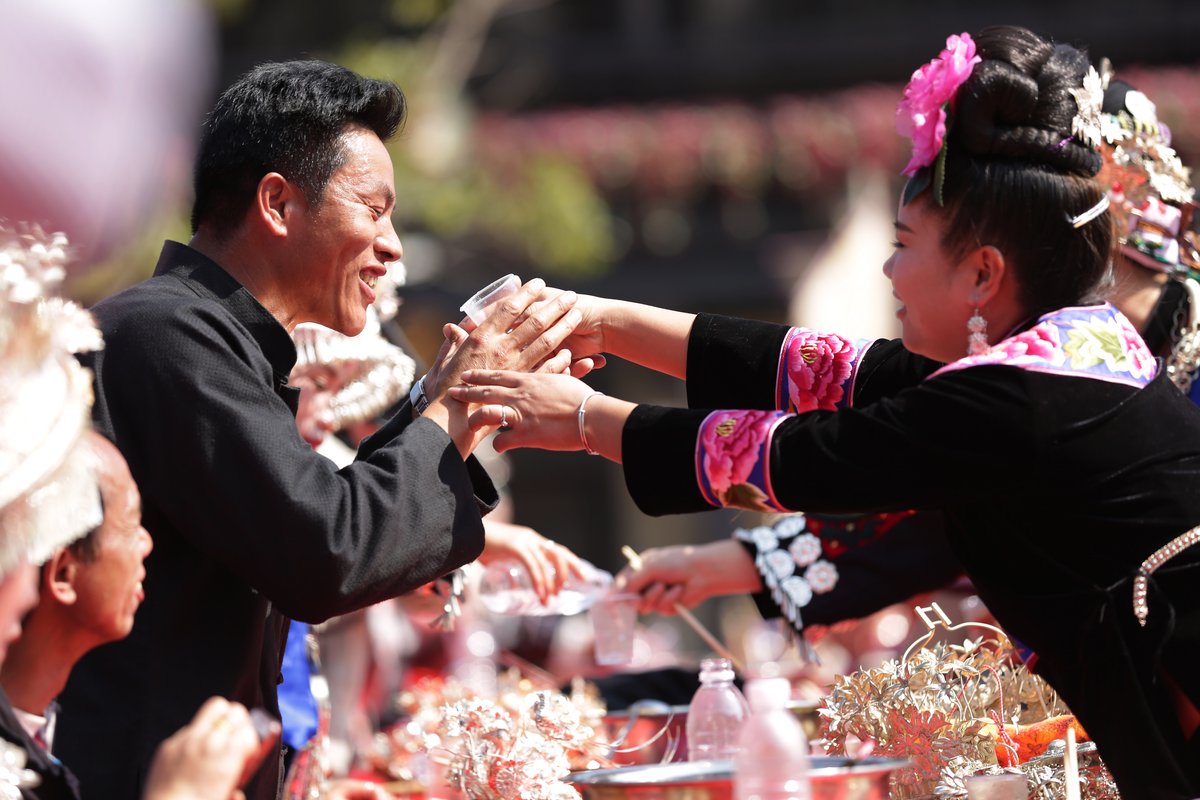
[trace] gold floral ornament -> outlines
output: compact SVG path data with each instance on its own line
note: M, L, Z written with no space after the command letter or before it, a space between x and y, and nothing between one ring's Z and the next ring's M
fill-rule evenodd
M89 425L92 397L91 374L76 361L74 354L102 349L102 338L89 313L58 296L68 258L66 237L60 233L46 235L38 226L20 225L11 227L0 224L0 576L24 562L40 564L55 548L66 545L100 523L102 511L91 459L82 442Z
M879 667L837 677L819 713L827 751L832 755L845 755L848 737L875 741L874 754L908 759L912 766L892 773L891 796L894 800L932 796L943 798L965 797L965 777L1009 770L1024 773L1034 798L1062 797L1063 769L1061 757L1045 754L1030 757L1022 733L1053 720L1068 720L1069 711L1052 689L1017 660L1010 646L996 639L979 638L956 644L941 642L916 649L904 660L889 660ZM1083 798L1111 797L1112 779L1093 749L1086 759L1089 768L1083 771Z

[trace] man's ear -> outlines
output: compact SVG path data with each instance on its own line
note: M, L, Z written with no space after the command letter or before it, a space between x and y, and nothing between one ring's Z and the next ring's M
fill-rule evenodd
M986 245L977 248L967 256L965 265L968 270L968 278L971 282L970 293L971 303L976 307L984 307L1000 293L1009 277L1007 264L1003 254L997 247Z
M288 216L298 202L302 202L301 194L297 187L277 172L272 172L263 176L257 186L253 211L256 218L271 234L282 237L288 234Z
M71 605L75 603L78 597L75 584L81 566L79 560L66 548L58 548L43 567L43 573L41 591L61 605Z

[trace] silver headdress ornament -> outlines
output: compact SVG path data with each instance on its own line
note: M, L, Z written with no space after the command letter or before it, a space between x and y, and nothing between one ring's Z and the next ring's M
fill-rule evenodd
M24 562L41 563L57 548L77 539L101 522L102 513L92 458L84 443L93 398L90 373L76 361L74 354L101 349L103 340L89 313L57 295L67 259L66 238L63 234L45 234L36 226L20 225L14 228L0 225L0 576Z
M399 347L390 343L382 334L382 324L395 315L399 304L395 289L404 282L404 265L397 262L390 266L387 276L380 278L376 286L377 301L367 309L367 320L363 332L351 337L317 324L307 323L296 326L292 334L297 350L297 361L292 374L313 367L328 367L337 371L340 387L333 397L332 408L336 430L376 416L403 397L413 382L416 368L413 359Z
M1111 66L1103 62L1106 112L1101 115L1102 142L1100 148L1104 161L1098 179L1107 187L1122 249L1126 255L1144 266L1163 271L1200 270L1200 243L1191 227L1195 210L1195 191L1191 183L1191 172L1171 147L1171 130L1158 120L1156 106L1144 94L1125 83L1111 80Z
M1094 67L1089 66L1081 87L1071 89L1070 93L1077 103L1077 112L1072 122L1072 135L1081 142L1095 148L1101 144L1101 125L1100 114L1104 97L1104 86L1100 75Z

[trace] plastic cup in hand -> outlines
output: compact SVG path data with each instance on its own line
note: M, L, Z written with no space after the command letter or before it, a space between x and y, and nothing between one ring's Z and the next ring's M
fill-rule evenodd
M521 287L521 279L516 275L510 273L485 287L477 292L459 308L477 327L490 315L490 306L516 292Z
M595 659L596 664L610 666L631 664L633 660L634 646L640 596L635 593L610 593L599 599L588 611L593 626Z
M1026 775L1018 773L1000 773L983 775L969 776L964 779L968 800L1026 800L1029 794Z

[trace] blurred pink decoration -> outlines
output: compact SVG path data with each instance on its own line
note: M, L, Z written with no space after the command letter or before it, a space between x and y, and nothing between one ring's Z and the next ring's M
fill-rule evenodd
M192 0L6 0L0 12L0 106L0 217L40 223L49 230L65 230L72 243L76 263L85 266L137 234L169 195L186 192L201 116L214 71L214 30L205 4Z

